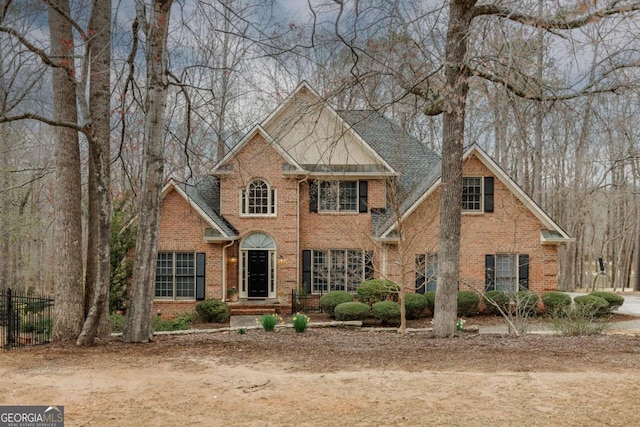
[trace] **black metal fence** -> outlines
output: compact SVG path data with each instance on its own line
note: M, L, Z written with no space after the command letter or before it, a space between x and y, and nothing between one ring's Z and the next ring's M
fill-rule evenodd
M53 322L52 309L55 300L44 296L36 296L24 293L14 292L9 288L5 292L0 291L0 348L7 350L13 347L51 343Z
M306 292L302 293L298 292L294 289L292 292L291 300L292 302L292 313L302 312L300 313L322 312L322 308L320 306L319 301L322 294L310 294Z

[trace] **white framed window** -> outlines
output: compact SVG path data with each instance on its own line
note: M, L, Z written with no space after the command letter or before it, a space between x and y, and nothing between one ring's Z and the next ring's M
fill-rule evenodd
M482 212L483 208L482 202L483 198L482 178L478 177L463 177L462 210L468 212Z
M186 300L195 299L196 293L196 258L194 253L186 252L158 252L155 285L155 299Z
M358 181L318 181L318 212L358 212Z
M521 290L525 290L529 288L529 255L525 254L509 253L500 253L496 254L489 254L485 255L486 272L485 285L486 290L499 290L511 293Z
M362 282L373 278L373 266L372 253L367 251L347 249L334 249L330 250L311 250L311 261L310 271L311 285L311 292L317 294L340 290L355 293L356 289Z
M246 188L242 189L240 197L241 209L241 214L249 216L276 216L276 189L271 188L267 181L260 179L256 179L249 183Z

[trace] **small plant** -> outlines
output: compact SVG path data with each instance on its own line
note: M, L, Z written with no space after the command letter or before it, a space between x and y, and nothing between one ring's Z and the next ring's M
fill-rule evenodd
M380 301L372 305L372 312L374 317L381 321L382 325L397 326L400 324L400 305L392 301Z
M359 320L363 320L369 317L371 308L369 305L359 302L345 302L336 306L334 312L336 320L343 321Z
M464 325L465 321L464 319L458 319L456 322L456 330L458 331L462 331L464 329Z
M405 301L406 319L417 319L425 316L425 311L427 307L427 300L422 294L414 293L407 293L405 296Z
M271 332L275 330L275 326L280 322L281 323L283 322L282 318L278 315L274 313L275 314L266 314L262 316L259 320L259 322L262 326L263 330L267 332Z
M208 322L223 323L229 320L230 314L227 304L219 300L211 298L200 302L196 305L196 310L203 322Z
M557 310L552 316L552 324L555 330L564 335L572 335L576 336L601 334L608 326L608 324L599 319L599 307L595 305L584 303L586 304L579 304L564 306Z
M179 318L169 319L163 319L159 316L153 316L152 323L152 331L156 332L159 331L169 331L186 330L191 328L191 324L184 319Z
M468 317L473 316L477 313L480 301L480 297L476 293L472 291L459 291L457 296L458 312L460 316Z
M525 317L529 317L535 315L537 311L537 304L539 298L537 294L530 291L524 290L525 291L520 291L515 294L515 303L515 308L519 310L519 314Z
M394 283L385 279L374 279L363 282L357 289L358 301L370 305L370 306L377 302L384 301L390 299L397 301L397 297L399 290L398 286Z
M125 321L126 320L124 315L120 314L114 314L116 313L109 315L109 323L110 331L113 333L123 333L124 329Z
M353 302L353 295L345 291L334 291L323 295L319 301L320 306L324 312L333 317L335 307L340 304L346 302Z
M243 335L245 335L247 332L246 328L241 328L239 329L238 330L238 334Z
M562 292L551 291L553 292L546 292L541 294L541 298L544 304L545 314L549 315L553 315L557 313L561 313L564 308L571 306L572 302L572 298L569 294Z
M292 318L293 327L296 333L302 333L306 331L307 330L310 319L307 315L299 313L296 313Z

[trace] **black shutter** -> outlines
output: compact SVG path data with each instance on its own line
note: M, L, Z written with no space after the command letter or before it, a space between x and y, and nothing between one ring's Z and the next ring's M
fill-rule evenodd
M494 212L494 177L484 177L484 212Z
M485 291L494 290L495 288L495 255L485 255Z
M415 278L416 276L415 285L416 293L424 294L426 289L425 279L426 271L426 258L425 254L416 254L415 261Z
M529 255L525 254L520 254L518 258L519 267L518 276L520 290L529 290Z
M365 272L365 280L371 280L374 278L373 251L365 251L365 258L364 262Z
M311 293L312 288L311 285L311 267L312 263L311 254L311 250L302 250L302 280L305 287L308 293Z
M196 300L205 300L205 281L206 259L206 253L196 253Z
M366 213L368 210L368 199L367 201L368 193L368 181L358 181L359 191L359 196L358 213Z
M309 211L312 212L318 212L318 182L314 180L310 181L309 182Z

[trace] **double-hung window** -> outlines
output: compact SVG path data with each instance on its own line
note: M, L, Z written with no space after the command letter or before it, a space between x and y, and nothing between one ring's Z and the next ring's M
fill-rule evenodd
M462 211L469 213L494 212L494 178L490 176L486 177L463 177L462 202Z
M507 253L502 254L490 254L485 256L486 271L485 286L487 290L501 290L510 293L528 289L529 285L529 256L525 254Z
M241 213L244 215L269 216L274 216L276 213L276 190L271 188L267 182L263 180L258 179L249 183L247 187L241 190Z
M155 298L182 299L195 299L195 253L190 253L170 252L168 253L158 253L155 294Z
M319 181L319 188L318 192L319 196L319 212L358 212L358 181Z

